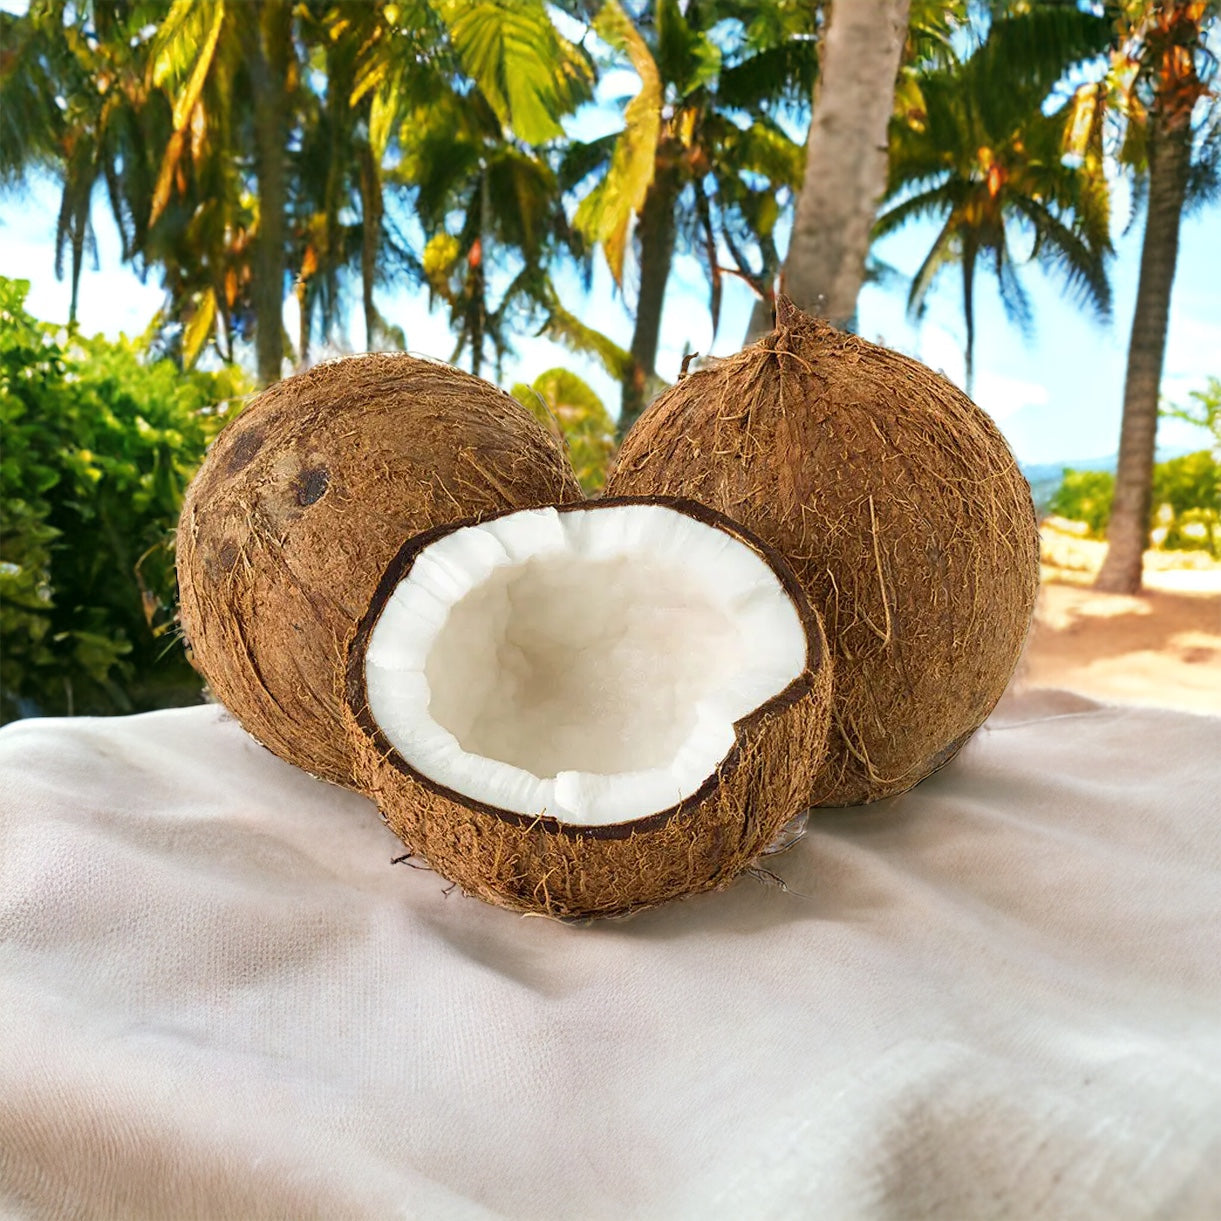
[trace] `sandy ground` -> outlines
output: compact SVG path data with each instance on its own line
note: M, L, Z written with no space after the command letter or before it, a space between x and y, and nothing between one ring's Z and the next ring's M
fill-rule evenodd
M1108 702L1164 706L1221 715L1221 564L1202 553L1146 553L1145 593L1134 597L1097 593L1089 587L1104 554L1103 544L1080 538L1054 519L1043 527L1043 580L1034 627L1014 685L1020 688L1059 686Z

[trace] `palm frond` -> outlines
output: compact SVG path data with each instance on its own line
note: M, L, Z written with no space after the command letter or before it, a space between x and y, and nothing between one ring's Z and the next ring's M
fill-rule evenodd
M920 267L913 277L907 300L908 314L916 319L922 317L926 307L927 297L938 275L943 268L954 261L956 236L955 219L952 214L938 234Z
M1036 255L1040 262L1063 276L1067 287L1084 303L1090 304L1104 322L1109 319L1112 305L1111 287L1106 271L1106 251L1091 246L1080 234L1058 217L1042 201L1019 195L1012 200L1012 205L1029 219L1037 234Z
M474 80L503 124L526 143L540 144L563 134L559 120L592 96L592 74L588 60L556 30L542 0L432 0L432 6L447 26L464 70Z
M912 194L887 208L878 215L873 226L873 237L875 241L896 231L911 221L943 215L953 207L953 201L948 184L944 181L934 187Z
M698 22L699 5L689 5L685 16L676 0L658 0L654 6L655 38L655 57L662 79L673 88L678 98L683 98L716 80L721 66L721 52L716 43L692 21Z
M1009 321L1016 325L1024 338L1029 339L1033 332L1034 319L1032 305L1008 250L1007 242L1003 240L994 251L994 267L1003 308Z
M607 0L595 23L595 30L608 44L626 54L641 80L641 89L626 108L624 129L616 141L611 166L606 178L583 199L576 212L574 224L592 242L601 243L615 282L622 287L624 262L631 220L641 207L654 175L656 151L661 127L662 86L658 68L644 40L617 0Z

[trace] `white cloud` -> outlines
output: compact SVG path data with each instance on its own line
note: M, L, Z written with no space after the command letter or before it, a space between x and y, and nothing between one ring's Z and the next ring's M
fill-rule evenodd
M1049 390L1041 383L1004 376L983 370L977 376L974 397L977 403L995 420L1003 420L1028 407L1046 405L1049 400Z

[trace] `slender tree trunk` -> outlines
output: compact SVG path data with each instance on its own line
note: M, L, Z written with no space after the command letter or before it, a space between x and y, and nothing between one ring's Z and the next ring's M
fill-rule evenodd
M969 241L962 253L963 293L963 303L966 335L964 354L965 376L965 390L969 398L974 392L974 341L975 337L973 295L973 285L976 256L976 250Z
M80 280L83 268L84 249L87 237L92 194L91 190L82 195L78 202L72 219L71 242L71 293L68 327L76 325L78 310Z
M287 62L290 51L291 10L285 0L261 0L247 47L254 99L255 168L259 194L259 223L255 240L253 298L256 321L256 351L259 382L265 385L280 379L283 359L283 303L286 266L285 243L286 180L285 159L287 132Z
M309 296L306 279L298 277L295 286L295 294L298 307L298 346L297 363L299 368L303 368L308 364L310 337Z
M377 254L380 243L380 230L382 210L382 198L378 180L378 170L371 147L365 141L360 147L360 183L362 202L362 240L361 256L362 298L367 350L372 351L378 341L379 318L374 302L373 291L377 268Z
M1160 386L1171 296L1192 145L1190 114L1163 114L1153 110L1148 135L1149 179L1148 204L1135 311L1129 347L1115 493L1108 530L1108 550L1095 587L1109 592L1136 593L1141 590L1143 553L1148 536Z
M633 361L633 368L623 383L618 433L623 436L647 406L648 381L654 374L666 287L673 260L676 227L675 209L681 184L678 168L670 162L668 154L662 151L640 214L638 229L640 241L640 290L630 351Z
M807 149L807 161L789 249L781 275L782 290L797 306L846 327L854 318L878 202L885 190L888 160L888 126L894 106L895 84L907 30L909 0L833 0L823 42ZM750 335L767 330L771 320L766 303L759 303L751 319Z

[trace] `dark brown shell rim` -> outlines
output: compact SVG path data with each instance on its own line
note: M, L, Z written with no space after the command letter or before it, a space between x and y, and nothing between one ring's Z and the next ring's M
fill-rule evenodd
M743 738L757 722L798 702L813 688L815 672L827 664L820 621L790 566L778 551L731 518L696 501L681 497L645 495L610 497L546 506L562 513L631 505L654 505L669 508L728 533L766 560L796 607L808 643L805 670L777 694L734 723L735 743L700 787L687 798L655 814L623 822L590 826L568 823L544 814L526 814L505 810L465 795L425 776L404 759L387 738L369 710L363 662L369 637L394 589L405 579L419 554L432 543L460 529L529 510L513 509L434 527L407 540L391 560L347 648L345 698L358 725L392 766L424 787L454 803L512 823L574 838L621 839L657 829L701 802L738 766Z

